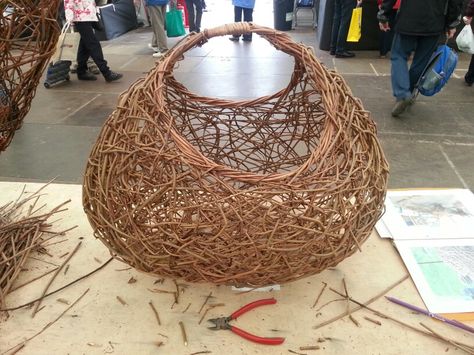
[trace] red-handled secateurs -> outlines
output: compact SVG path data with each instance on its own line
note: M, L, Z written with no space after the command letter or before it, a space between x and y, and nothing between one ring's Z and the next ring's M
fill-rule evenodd
M215 325L213 327L209 327L209 329L216 330L224 329L229 330L242 337L250 341L262 344L269 345L278 345L284 342L285 338L277 337L270 338L262 337L257 336L249 333L237 327L230 325L229 322L236 319L240 316L249 311L257 307L267 305L275 304L277 301L273 297L268 299L263 299L255 301L246 305L234 312L230 316L226 317L209 319L208 321L213 323Z

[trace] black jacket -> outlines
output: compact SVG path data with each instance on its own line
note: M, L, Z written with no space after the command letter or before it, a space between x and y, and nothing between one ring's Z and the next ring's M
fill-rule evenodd
M459 24L462 10L463 0L402 0L397 16L395 31L402 34L411 35L420 35L425 36L440 35L449 28L454 28ZM396 0L383 0L381 8L377 16L380 22L387 22L388 18L387 14L391 11Z

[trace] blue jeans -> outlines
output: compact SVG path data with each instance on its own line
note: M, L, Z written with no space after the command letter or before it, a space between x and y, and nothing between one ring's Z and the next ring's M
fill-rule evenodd
M347 38L352 12L356 5L356 0L335 0L335 5L332 29L330 50L338 53L343 53L346 49Z
M395 32L391 50L391 78L393 94L398 101L411 97L414 89L416 85L438 44L439 36L420 36L404 35ZM408 59L413 51L415 52L410 69L408 69Z

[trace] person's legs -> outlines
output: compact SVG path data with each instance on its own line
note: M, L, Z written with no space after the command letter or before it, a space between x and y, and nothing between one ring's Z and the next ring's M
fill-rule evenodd
M252 22L253 20L253 9L249 8L243 8L243 13L244 21L247 22Z
M88 69L88 67L87 62L90 56L89 50L87 48L85 44L85 42L81 35L81 37L78 48L76 61L77 59L76 72L78 75L82 75L86 73Z
M81 38L78 53L77 59L78 65L77 72L78 76L84 74L87 70L87 61L90 55L103 75L106 76L110 73L110 69L107 64L106 60L104 58L101 45L94 33L91 22L75 22L75 28L79 33Z
M393 95L396 99L396 103L392 110L392 116L397 117L406 110L406 108L412 103L412 91L410 88L410 77L408 69L408 59L411 54L416 48L417 38L416 36L402 35L398 33L395 33L391 49L391 79Z
M238 6L234 6L234 22L241 22L242 20L242 16L243 8L242 8ZM238 41L240 37L241 36L234 35L229 38L229 39L233 41Z
M340 23L341 19L341 11L342 1L344 0L335 0L334 3L334 12L332 28L331 37L331 41L330 48L331 54L335 53L336 49L339 30Z
M81 51L78 50L78 67L77 72L79 80L81 76L86 80L96 80L85 78L94 74L87 75L84 71L84 64L87 71L87 58L85 58L87 51L97 66L107 82L119 80L123 75L110 70L105 59L104 58L101 45L93 30L93 22L75 22L75 28L79 33L81 37L82 47Z
M148 11L151 25L152 29L152 36L151 47L159 50L158 45L158 37L159 28L158 30L159 24L159 12L158 7L160 6L148 6Z
M195 11L195 31L199 33L201 28L201 22L203 10L202 7L202 0L192 0L194 1Z
M190 32L194 32L196 31L195 18L195 13L193 0L186 0L186 6L188 13L188 20L189 30Z
M139 0L138 2L134 2L137 15L138 22L142 22L144 26L148 27L150 24L147 15L146 10L144 4L144 0Z
M252 22L253 20L253 9L249 8L243 8L244 21L247 22ZM252 33L247 33L243 35L243 40L246 41L252 41Z
M433 54L438 46L439 36L417 36L417 42L414 57L409 71L410 85L410 92L413 92L415 86L420 78L430 59Z
M242 16L243 8L238 6L234 6L234 21L237 22L241 22L242 20Z
M414 36L402 35L398 33L395 33L391 50L391 78L393 95L396 99L398 101L411 97L412 93L410 89L410 79L407 62L410 55L416 48L416 37Z
M149 6L150 12L150 17L153 31L152 46L158 48L159 52L164 52L168 50L167 43L167 38L165 30L165 23L166 5L164 6L157 5L157 6Z
M340 21L339 30L337 36L337 42L335 48L336 54L346 52L347 37L349 29L352 14L352 10L355 8L355 4L354 0L342 0L341 5Z
M471 58L470 64L468 70L468 71L465 76L465 81L467 85L472 86L474 82L474 55L472 55Z

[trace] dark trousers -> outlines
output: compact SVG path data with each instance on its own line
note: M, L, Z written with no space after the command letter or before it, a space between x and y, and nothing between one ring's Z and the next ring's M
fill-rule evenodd
M186 0L186 5L188 12L188 17L189 31L191 32L195 32L199 33L200 32L202 13L202 0Z
M391 77L393 94L398 101L411 97L414 89L431 57L438 45L439 36L414 36L395 33L391 51ZM412 52L414 52L413 62L408 70L408 59Z
M77 54L77 74L80 75L85 73L88 69L87 62L90 56L92 58L100 71L105 76L110 75L110 70L105 59L104 58L101 45L94 32L93 28L94 22L75 22L74 24L75 30L79 33L81 38L80 41Z
M332 29L330 50L339 53L344 52L346 49L347 38L352 12L356 5L356 0L335 0L335 5L333 22Z
M474 55L472 55L468 71L465 76L465 79L466 83L471 84L473 84L474 82Z
M237 22L241 22L242 20L242 13L244 22L252 22L253 20L253 9L249 8L245 8L237 6L234 6L234 21ZM247 33L242 36L246 40L251 40L252 38L252 33ZM233 36L238 38L240 36Z
M379 51L381 56L385 56L391 49L393 39L395 20L397 12L397 10L392 9L387 15L389 22L390 31L384 32L385 31L380 31Z

